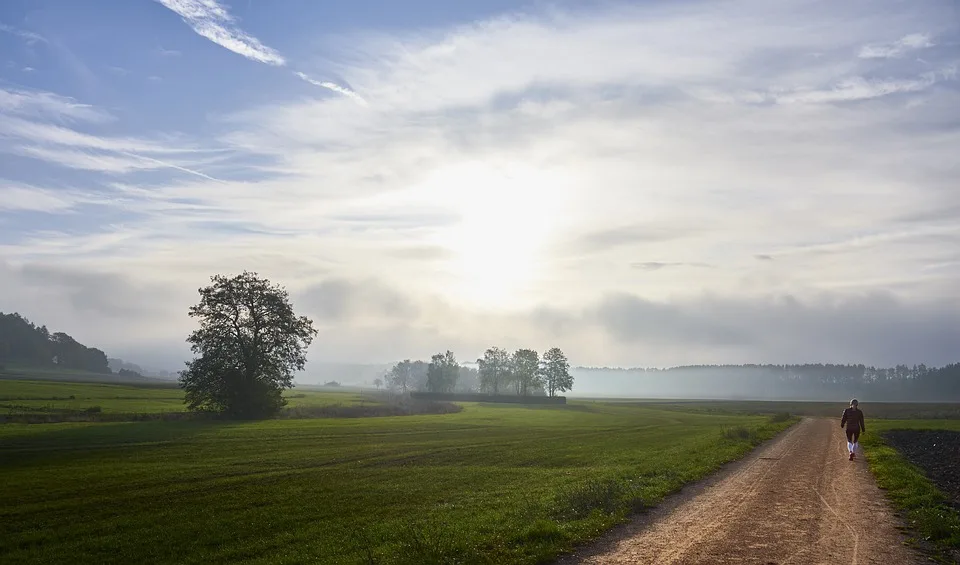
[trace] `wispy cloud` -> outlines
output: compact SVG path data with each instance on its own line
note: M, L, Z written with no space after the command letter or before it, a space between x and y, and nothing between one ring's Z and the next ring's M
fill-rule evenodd
M28 45L32 45L36 43L48 43L47 39L41 35L31 31L18 28L0 22L0 32L3 32L17 36L26 41Z
M931 47L935 45L928 34L918 33L915 33L906 35L895 41L890 43L876 43L863 46L860 50L859 57L865 59L875 59L894 58L901 57L909 52Z
M158 163L146 161L136 156L125 153L120 154L74 148L32 146L34 145L21 145L0 149L8 153L42 160L58 166L75 169L108 173L124 173L161 168L163 166Z
M257 38L253 37L236 27L234 18L227 9L215 0L156 0L162 5L178 14L197 34L235 53L252 60L271 65L281 66L286 63L285 59L275 50L262 44Z
M167 49L162 47L158 47L153 51L157 54L164 57L178 57L182 55L182 51L171 49Z
M281 65L280 79L306 81L344 96L300 96L277 84L273 101L224 113L220 100L190 99L221 118L196 128L210 137L203 144L64 115L79 109L37 111L38 101L19 101L0 116L0 146L19 146L50 163L81 168L100 199L95 223L70 233L52 220L0 245L0 255L20 264L36 257L74 269L89 265L190 292L212 273L254 268L288 287L330 321L311 358L422 356L449 346L467 358L498 334L517 346L563 346L576 361L610 364L783 360L857 354L859 362L916 353L895 339L922 334L929 360L954 353L930 339L959 324L956 313L932 314L931 303L953 301L960 276L960 236L952 210L960 209L954 157L960 144L955 52L940 47L923 51L924 64L911 56L860 58L860 48L926 29L941 47L957 39L938 27L950 14L942 4L810 4L800 1L735 0L722 4L625 3L509 15L463 25L338 36L323 61ZM111 345L127 339L181 343L185 331L181 305L167 318L128 319L126 327L90 323L53 289L50 300L20 300L54 316L72 316ZM58 185L18 178L15 200L21 208L57 207ZM857 337L864 314L884 330ZM896 299L856 301L879 288L896 294ZM335 76L356 98L312 77ZM493 285L507 290L493 299L472 290ZM28 279L0 298L34 292ZM217 161L200 148L225 146L231 149ZM803 321L802 327L783 328L783 318ZM892 322L907 314L909 331ZM388 278L391 285L357 283ZM163 304L185 305L188 295ZM134 330L150 327L150 340Z
M226 8L215 0L155 0L180 15L185 22L198 34L227 49L254 61L276 66L285 66L288 62L279 52L262 44L257 38L249 35L235 26L235 19ZM354 91L329 81L317 81L300 72L295 72L296 76L312 84L352 98L364 107L368 103Z
M825 103L867 100L895 94L920 92L937 83L937 73L926 72L916 78L911 78L896 80L869 80L862 77L854 77L843 79L831 88L821 89L806 89L780 93L771 93L769 97L779 103Z
M646 271L657 271L668 268L683 267L706 268L712 268L712 266L708 264L699 262L638 262L630 264L633 268Z
M0 179L0 211L26 211L55 212L68 210L74 206L76 202L70 198L70 194L60 191L55 191L36 187L13 184Z
M79 120L87 122L101 122L111 121L115 118L107 112L79 102L72 98L60 96L52 93L22 90L7 90L0 87L0 112L24 116Z
M328 81L318 81L311 78L304 73L300 72L295 72L294 74L303 80L313 85L325 88L349 97L355 100L363 106L367 106L367 102L360 96L351 90Z
M64 167L113 173L162 168L173 169L214 181L218 179L180 163L174 163L172 159L206 151L193 146L174 146L168 143L127 137L95 135L78 131L73 123L82 124L105 125L115 121L112 115L90 105L80 103L73 99L46 92L8 90L0 89L0 152L41 159Z

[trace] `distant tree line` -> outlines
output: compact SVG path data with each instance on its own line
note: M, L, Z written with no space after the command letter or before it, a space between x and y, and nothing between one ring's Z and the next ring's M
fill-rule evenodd
M919 401L960 400L960 362L937 368L922 364L910 366L903 364L892 367L878 367L861 364L783 364L695 365L666 368L634 368L626 369L577 367L575 371L585 373L631 373L640 376L658 376L657 380L667 379L678 388L722 386L732 392L749 392L757 396L769 395L810 398L828 395L858 395L878 400L914 400Z
M42 367L58 367L107 374L111 373L106 354L101 350L84 346L65 333L60 332L50 333L46 326L37 326L17 313L7 314L0 312L0 364L13 363Z
M515 395L524 396L541 395L554 396L573 387L573 379L569 371L570 367L565 355L559 348L551 348L541 358L537 351L530 349L519 349L512 354L498 346L486 350L483 357L477 360L478 369L462 366L451 350L433 355L430 362L405 360L398 363L390 370L381 382L390 388L402 393L415 391L424 392L468 392L498 395Z

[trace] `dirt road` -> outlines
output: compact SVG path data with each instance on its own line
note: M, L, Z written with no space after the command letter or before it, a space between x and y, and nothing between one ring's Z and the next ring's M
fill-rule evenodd
M560 563L703 564L731 563L772 565L859 564L908 565L923 562L902 543L904 538L897 529L897 522L862 457L849 462L844 435L836 420L806 419L772 442L760 448L714 478L691 488L655 511Z

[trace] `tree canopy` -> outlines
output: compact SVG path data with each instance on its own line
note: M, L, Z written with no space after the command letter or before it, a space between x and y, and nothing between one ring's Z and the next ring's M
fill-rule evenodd
M485 351L483 358L477 360L480 376L480 383L481 389L489 391L495 395L500 393L500 389L508 384L511 378L511 355L505 350L498 347L492 347Z
M85 346L66 333L60 332L51 333L46 326L37 326L17 313L5 314L0 311L0 363L20 363L33 366L53 367L107 374L111 373L106 354L99 349Z
M482 358L477 359L477 369L460 365L451 351L433 355L430 362L404 360L396 364L385 376L385 381L391 389L403 393L410 391L439 392L478 392L495 395L541 396L547 394L554 396L559 392L570 390L573 385L573 378L569 372L569 364L560 348L551 348L541 360L538 353L531 349L519 349L512 354L499 346L486 349Z
M293 387L293 372L305 369L306 351L317 332L308 318L295 315L286 290L260 277L254 272L245 272L230 278L220 275L211 277L212 285L199 289L200 302L189 309L189 316L199 320L200 326L187 339L196 357L187 363L187 369L181 372L179 380L186 393L185 400L191 410L210 411L238 418L266 417L277 413L287 403L282 397L282 390Z
M549 396L555 396L557 392L563 392L571 389L573 385L573 378L570 374L569 369L569 363L565 355L561 349L555 347L548 350L543 357L541 371L544 383Z
M445 354L437 354L432 356L428 369L426 387L429 392L453 392L460 374L460 366L452 351L447 350Z
M535 389L542 388L542 375L540 369L539 355L536 350L528 349L519 349L513 354L512 363L512 371L515 384L518 395L526 396Z

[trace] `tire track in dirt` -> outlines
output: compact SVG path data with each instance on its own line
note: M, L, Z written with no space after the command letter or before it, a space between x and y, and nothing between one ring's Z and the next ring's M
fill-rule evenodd
M896 520L861 456L849 462L842 430L833 419L805 419L782 436L761 447L720 474L693 487L597 543L559 561L562 565L583 564L667 564L674 565L739 563L764 565L863 564L910 565L923 561L905 545Z

